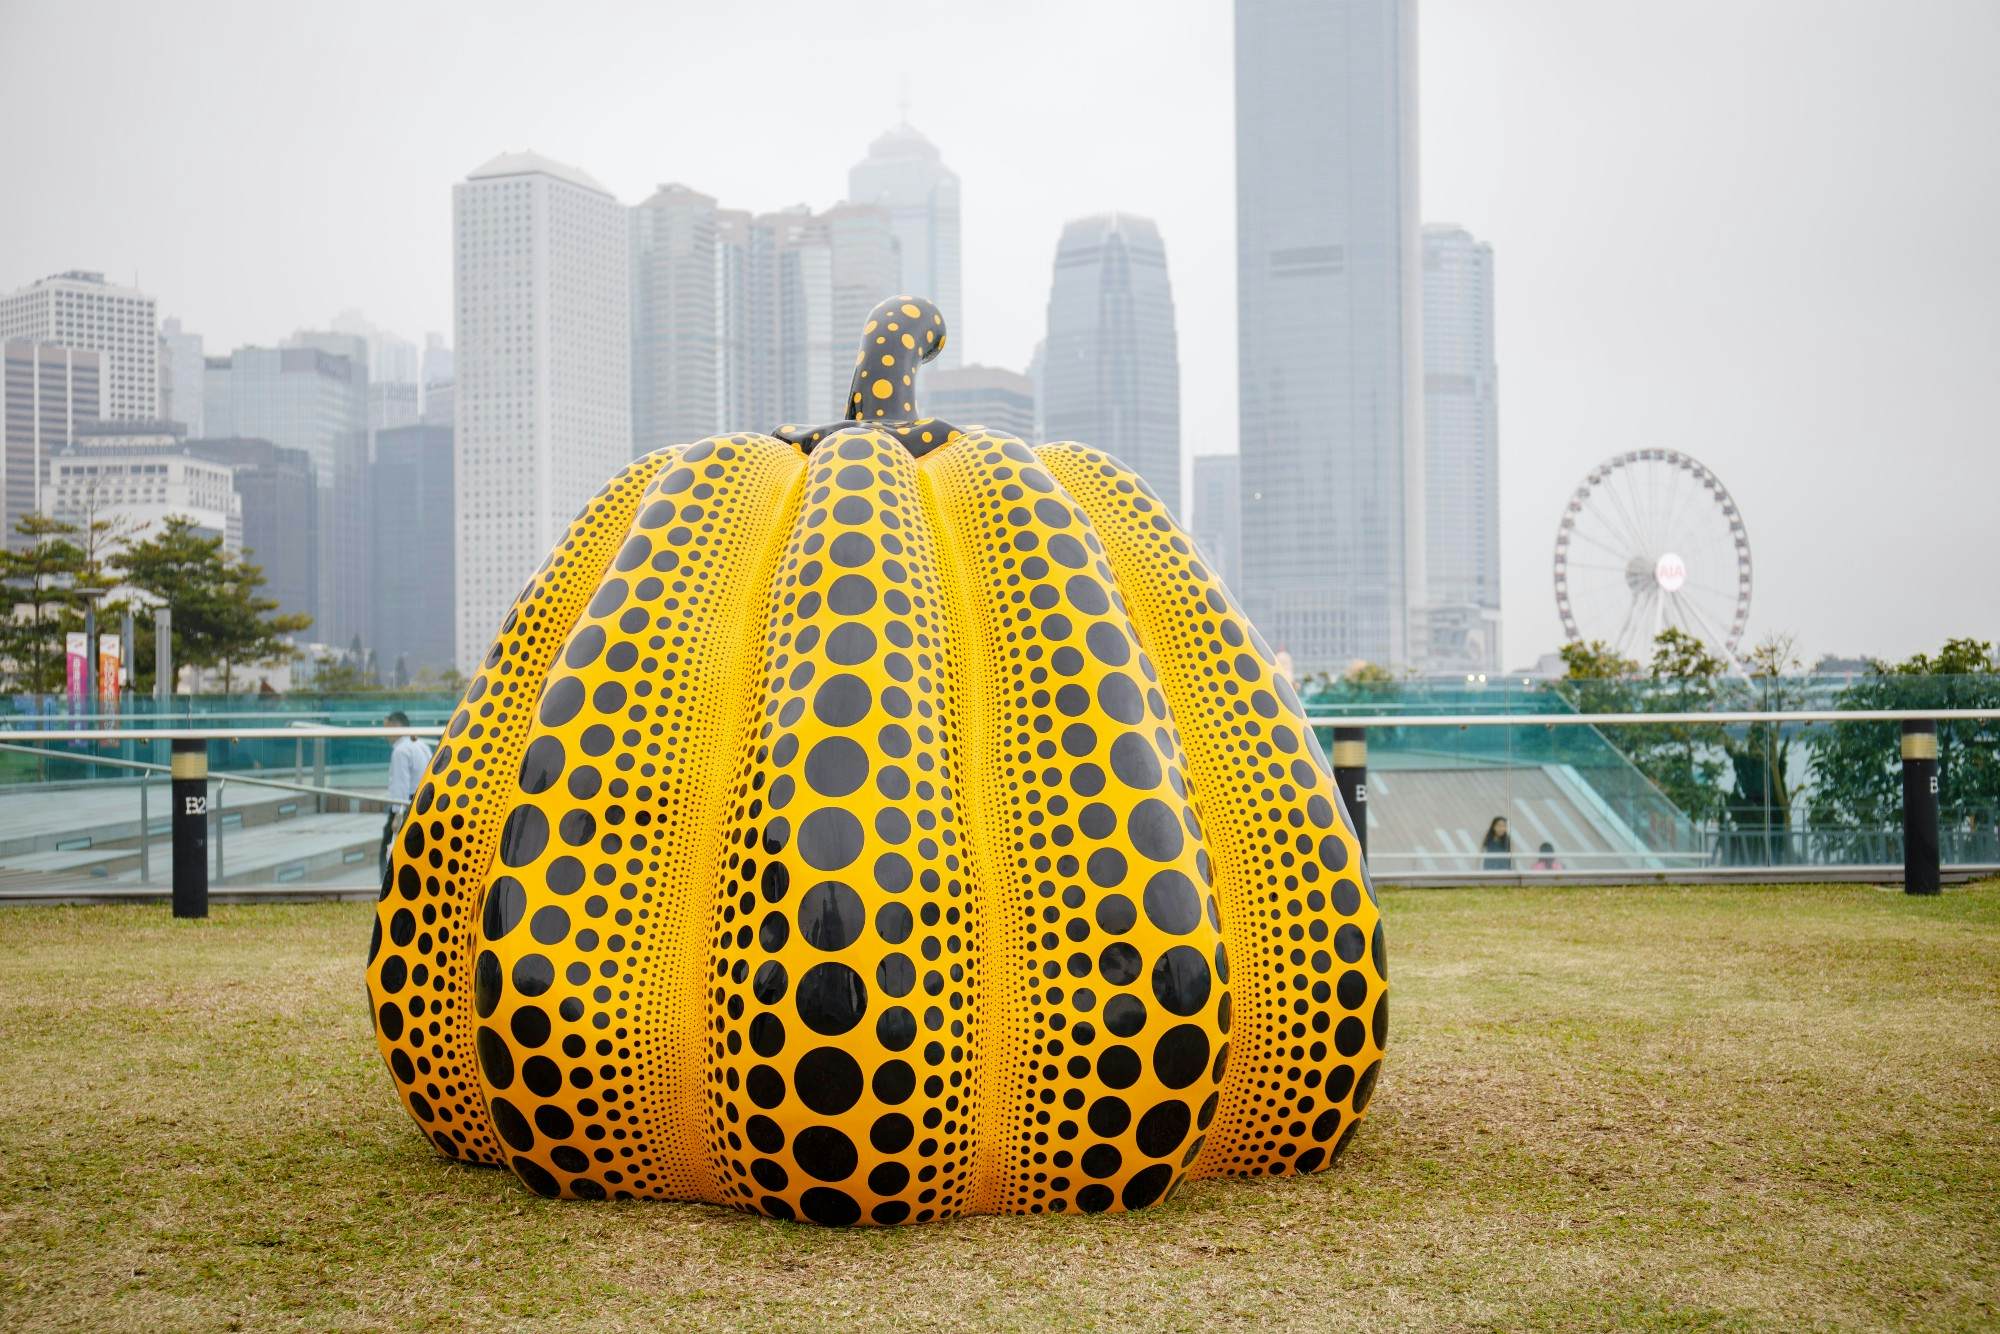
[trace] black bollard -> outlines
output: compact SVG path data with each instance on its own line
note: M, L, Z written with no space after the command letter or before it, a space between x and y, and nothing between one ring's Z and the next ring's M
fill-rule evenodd
M1368 843L1367 820L1367 788L1366 779L1367 755L1366 728L1336 727L1334 731L1333 763L1336 786L1346 806L1361 853L1366 856Z
M1903 779L1905 893L1931 895L1940 894L1939 803L1939 768L1935 720L1907 720L1902 723L1901 748Z
M207 799L208 766L205 740L176 738L171 742L171 796L172 806L173 916L177 918L205 918L208 914L208 885L209 873L207 847L208 806Z

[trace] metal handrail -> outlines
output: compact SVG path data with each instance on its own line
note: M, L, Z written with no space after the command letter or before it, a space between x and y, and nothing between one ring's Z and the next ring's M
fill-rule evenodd
M1351 716L1308 712L1307 721L1311 725L1368 728L1409 727L1568 726L1686 724L1732 725L1765 722L1811 724L2000 719L2000 707L1989 709L1794 710L1727 711L1660 713L1586 713L1446 715L1369 715Z
M1611 713L1380 715L1350 716L1309 712L1306 720L1310 725L1361 728L1434 728L1682 725L1730 725L1756 723L1884 723L1914 720L1967 721L2000 720L2000 707L1990 708L1685 712L1669 713ZM441 739L444 726L407 726L304 724L299 726L227 728L180 726L156 728L44 728L4 732L10 740L38 742L204 740L390 739L405 736Z
M45 714L0 714L0 727L50 718L63 718L73 722L110 721L133 722L151 718L170 719L177 717L182 721L191 723L200 720L268 719L274 716L303 719L327 719L339 716L335 711L327 710L277 714L270 711L231 711L197 714L187 712L177 713L171 710L152 714L132 711L115 713L90 713L74 714L56 710Z
M216 783L231 782L280 789L304 794L362 801L385 801L381 793L364 793L329 787L320 787L249 775L239 771L215 771L208 775L210 781ZM170 773L170 766L116 758L53 752L31 746L0 742L0 752L12 752L32 755L40 758L69 760L77 763L144 771L163 774Z

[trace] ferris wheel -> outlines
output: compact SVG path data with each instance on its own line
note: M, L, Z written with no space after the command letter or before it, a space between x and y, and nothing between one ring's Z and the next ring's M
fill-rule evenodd
M1748 615L1753 582L1750 547L1740 511L1719 478L1693 457L1670 449L1639 449L1614 456L1591 470L1566 503L1558 528L1553 562L1555 600L1569 640L1603 640L1622 656L1646 661L1661 630L1675 628L1697 637L1716 655L1734 664Z

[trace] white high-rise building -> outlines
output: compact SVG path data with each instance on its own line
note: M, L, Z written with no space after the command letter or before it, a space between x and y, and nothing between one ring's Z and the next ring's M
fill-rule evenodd
M183 424L190 439L204 436L205 359L202 334L183 330L177 316L163 321L160 336L159 382L160 386L160 419Z
M155 299L141 292L107 283L100 272L73 271L47 277L0 298L0 340L18 339L100 352L102 359L102 413L108 420L156 420L160 410L160 341Z
M1497 430L1497 371L1494 337L1493 261L1491 247L1455 225L1426 226L1422 233L1427 606L1421 619L1423 635L1417 646L1417 666L1435 672L1479 672L1499 669L1500 598Z
M698 440L725 429L718 402L719 372L717 201L682 184L666 184L631 211L632 424L635 454Z
M454 187L455 308L455 496L458 651L462 671L475 670L516 595L581 506L631 458L629 241L626 208L584 172L528 152L493 158Z
M944 315L948 330L947 343L934 365L949 369L962 363L960 178L942 162L938 149L905 122L883 134L871 146L867 157L849 171L849 200L886 209L899 251L897 292L880 292L875 301L903 292L933 299Z
M1414 660L1409 611L1424 602L1421 274L1419 249L1416 20L1414 0L1237 0L1235 7L1239 386L1243 567L1240 597L1273 650L1288 651L1300 672L1342 671L1358 660L1405 666Z

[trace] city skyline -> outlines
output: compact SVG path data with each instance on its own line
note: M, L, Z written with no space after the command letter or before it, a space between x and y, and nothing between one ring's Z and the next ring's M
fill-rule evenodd
M1949 612L1895 593L1909 548L1944 566L1976 565L1982 549L1976 498L1996 481L1984 423L2000 417L1993 321L2000 267L1981 240L2000 219L1991 155L1975 151L1978 127L1994 121L1995 90L1976 74L2000 52L2000 26L1989 7L1937 4L1899 11L1775 3L1732 14L1728 43L1713 40L1723 10L1523 3L1504 12L1433 0L1422 6L1424 221L1456 221L1495 247L1505 276L1498 339L1509 380L1501 467L1508 666L1523 665L1560 638L1547 586L1549 550L1562 500L1591 465L1626 447L1686 448L1712 466L1742 502L1760 558L1751 635L1795 629L1808 652L1905 654L1992 624L2000 597ZM73 133L95 143L93 208L50 207L0 218L1 287L80 267L148 292L215 350L260 343L353 306L407 337L449 327L449 228L439 222L442 185L505 145L528 145L584 165L631 203L660 179L681 179L758 209L837 199L856 152L895 119L895 88L808 117L785 105L750 107L727 136L639 132L663 100L704 97L729 76L685 55L747 42L861 58L865 43L810 7L784 11L785 36L743 32L724 14L663 18L597 9L573 27L626 33L585 72L583 40L510 19L449 37L467 59L436 71L421 56L444 42L446 19L399 19L410 40L384 48L360 21L311 61L273 59L291 49L275 21L252 17L228 25L226 71L185 98L130 112L139 71L206 30L198 7L165 22L134 8L98 40L103 104L79 107ZM913 17L894 54L915 69L910 113L964 181L966 360L1020 368L1039 334L1040 284L1061 220L1110 206L1153 215L1173 253L1188 375L1182 401L1187 456L1235 447L1228 6L1195 8L1129 73L1108 59L1138 11L1107 5ZM996 132L950 95L954 83L1018 67L1060 16L1066 38L1046 74L1094 83L1082 113L1024 106ZM202 124L277 91L329 100L347 68L380 70L399 93L355 115L240 125L227 154L202 146ZM75 22L51 11L14 10L0 20L0 69L25 96L61 101L51 72L7 56L61 45ZM0 147L0 169L54 199L82 198L46 143ZM1896 506L1857 479L1890 447L1926 492ZM278 190L239 169L282 144L316 165ZM524 100L514 94L530 51L580 97ZM217 202L231 223L218 229L164 203L184 188ZM380 154L382 116L405 121L395 161Z

